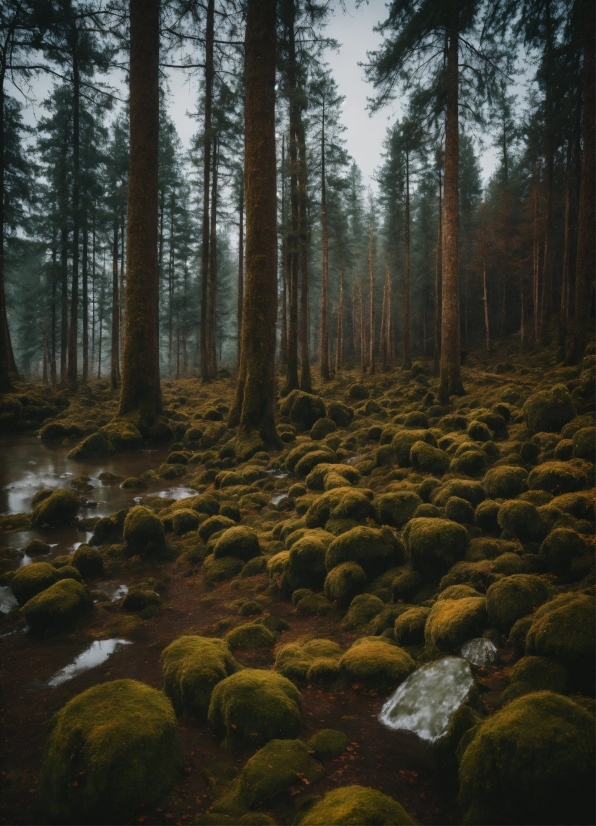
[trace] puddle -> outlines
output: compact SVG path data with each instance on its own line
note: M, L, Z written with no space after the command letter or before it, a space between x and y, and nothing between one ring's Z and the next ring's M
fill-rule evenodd
M127 594L129 589L125 584L107 583L97 583L93 590L105 594L110 598L112 602L116 602Z
M132 644L132 642L122 639L108 639L94 642L70 664L56 673L48 682L49 687L55 687L77 676L82 673L103 663L119 648L124 645Z
M425 665L409 676L384 705L378 719L390 729L411 731L424 740L433 742L446 732L452 715L464 702L474 684L474 680L469 663L463 659L455 657L449 657Z
M345 460L345 463L350 464L352 464L356 462L361 457L360 455L356 455L348 458Z
M478 667L486 667L491 665L495 662L497 655L497 648L490 640L482 638L476 638L465 643L461 649L461 655L471 664Z
M276 507L279 503L288 498L288 494L286 493L276 493L271 496L271 503Z
M0 612L5 613L9 613L14 608L18 606L18 603L14 596L9 586L0 586Z

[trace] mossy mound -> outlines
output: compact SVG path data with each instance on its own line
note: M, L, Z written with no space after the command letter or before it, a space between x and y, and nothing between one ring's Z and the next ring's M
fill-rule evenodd
M573 436L573 456L594 463L596 460L596 429L592 426L579 429Z
M32 525L35 527L57 527L66 526L72 524L81 506L81 502L78 496L72 491L61 489L57 489L50 496L46 498L35 507L32 517Z
M514 499L527 489L527 472L524 468L512 466L499 466L488 471L483 481L483 485L488 497L494 499Z
M115 450L114 446L105 433L99 431L88 436L68 453L67 458L75 461L98 460L104 459L114 454Z
M331 519L348 520L353 520L359 522L363 522L369 517L373 515L374 511L369 498L365 492L357 490L351 490L344 493L338 503L331 512Z
M530 489L544 490L556 496L562 494L575 492L587 487L587 476L582 470L567 462L550 461L542 464L532 470L528 479L528 484Z
M570 395L566 387L560 383L548 389L540 391L530 396L523 405L523 413L525 421L529 429L538 432L558 432L577 415Z
M256 669L245 669L219 682L213 690L207 719L215 729L225 734L225 743L230 746L241 743L260 745L277 738L293 738L297 736L302 725L301 712L301 696L294 684L280 674Z
M163 524L159 518L148 508L138 505L129 511L124 522L123 531L123 537L131 553L143 556L152 556L162 554L166 549L165 535Z
M499 703L503 705L526 694L538 691L550 691L561 694L567 694L570 687L570 677L568 669L560 663L548 657L532 656L524 656L513 667L509 673L511 683L499 698Z
M342 627L347 630L359 630L364 631L366 627L374 617L384 610L385 606L384 602L378 597L371 594L361 594L353 598L348 611L342 622Z
M318 663L324 662L328 664L333 661L336 665L345 651L335 642L323 639L315 639L304 644L290 643L281 647L276 655L275 669L285 677L296 682L301 682L309 679L309 674L311 667ZM332 680L338 675L338 665L333 671Z
M317 420L326 416L326 409L323 401L320 397L304 392L295 390L291 392L281 405L281 414L289 417L292 423L301 429L306 430L310 430Z
M230 649L235 650L239 649L248 650L254 650L262 648L271 648L275 645L276 637L265 625L256 623L247 623L236 627L227 634L225 639Z
M182 768L182 755L175 716L169 700L153 688L133 680L119 680L94 686L71 700L52 718L39 784L40 801L48 819L58 823L125 823L140 804L151 804L169 791L177 780Z
M223 557L216 559L212 553L204 558L203 566L203 570L206 583L213 584L232 578L241 572L244 566L243 561L234 557Z
M343 732L332 729L322 729L314 734L307 742L308 748L317 760L328 760L336 758L343 753L350 742L349 737Z
M430 496L431 503L438 507L444 507L446 503L451 496L457 496L467 500L472 506L476 507L487 497L483 487L480 483L471 480L457 479L452 479L442 485L436 486L432 489Z
M48 544L38 539L32 539L26 546L24 550L25 554L32 558L37 556L50 554L51 550L51 546Z
M36 562L18 569L12 579L11 584L12 593L21 607L29 600L58 581L59 577L56 569L50 563L42 562Z
M333 510L340 502L344 495L351 492L346 480L346 484L327 491L311 504L306 515L306 526L310 528L324 527L330 517ZM309 474L308 480L313 475Z
M352 408L338 401L331 401L327 407L327 416L334 421L337 426L341 428L347 427L351 422L354 416L354 412Z
M84 585L72 578L61 579L32 598L22 607L21 611L33 633L40 635L59 633L72 627L83 614L90 612L93 608L93 601Z
M500 534L500 527L498 523L498 515L500 508L500 504L493 500L487 499L479 504L476 508L474 514L474 524L481 529L485 533L495 535Z
M506 501L499 510L497 518L498 524L502 529L523 542L540 541L545 534L545 526L542 518L536 507L529 502L519 499Z
M484 451L475 447L471 447L461 453L456 455L451 461L449 466L450 472L464 474L471 477L482 477L486 472L488 459Z
M368 577L373 578L394 566L403 562L403 546L387 526L380 530L362 526L354 528L338 536L329 546L326 553L325 562L328 571L345 562L356 562L365 572Z
M424 635L426 622L431 608L421 606L417 606L407 610L395 619L394 626L394 639L399 645L408 646L420 645L424 643Z
M460 794L465 824L585 824L593 822L594 784L594 752L593 717L566 697L549 692L540 692L519 698L483 722L476 730L473 738L465 750L460 765Z
M320 464L329 464L335 462L335 454L327 448L325 449L317 449L309 452L298 461L294 469L295 474L300 477L307 477L316 466Z
M408 826L417 823L397 801L377 790L357 785L353 785L334 789L326 793L322 800L316 803L299 822L300 826L357 826L364 824L375 824L379 826Z
M405 429L397 432L393 438L391 443L394 450L397 462L402 467L411 467L410 451L413 445L421 441L436 447L436 441L433 435L427 430L417 429L415 430Z
M172 516L172 528L175 535L181 536L191 531L196 531L198 528L201 520L196 511L187 508L183 508L175 511Z
M414 443L410 450L410 463L413 468L419 472L428 473L435 475L443 475L449 468L450 460L448 454L439 448L433 446L425 441L420 440Z
M549 571L562 578L571 576L573 560L586 552L586 544L580 535L574 530L570 528L561 527L553 530L543 542L540 548L540 555L544 559Z
M101 577L104 572L104 560L100 553L88 545L82 544L75 552L72 558L72 565L76 568L83 578L87 579Z
M392 591L392 598L395 603L402 602L410 602L414 595L424 586L424 580L422 576L418 571L408 570L407 569L400 572L392 581L391 587Z
M298 587L307 587L319 592L323 587L326 575L325 560L326 546L316 538L308 534L292 544L289 555L289 574L294 584Z
M251 559L261 554L258 536L254 531L246 527L240 526L227 529L217 541L213 550L213 555L215 559L226 557L234 557L247 562Z
M475 511L471 504L466 500L456 496L448 498L445 508L445 516L450 520L464 525L468 524L470 525L474 523Z
M310 434L311 439L316 440L321 440L331 433L335 432L337 428L336 423L330 418L319 418L314 424L311 429Z
M404 530L404 535L406 546L413 568L429 580L437 580L464 556L469 540L467 531L460 525L449 520L434 518L416 518L409 521Z
M104 434L110 441L117 451L135 449L141 446L143 441L141 433L133 423L124 419L119 418L112 421L101 428L100 432Z
M420 496L413 491L404 490L387 493L379 497L375 502L380 518L383 523L400 529L413 517L416 510L422 503Z
M57 568L59 579L73 579L78 582L82 582L82 577L79 571L73 566L69 564L67 564Z
M207 542L212 535L221 531L236 527L236 523L231 519L222 515L213 515L201 524L198 532L200 537L203 541Z
M437 601L430 611L425 626L425 643L430 652L455 652L466 641L481 636L487 624L487 611L485 597L467 597L460 599L446 599Z
M352 646L341 658L339 664L341 673L351 682L371 688L383 689L394 688L400 685L415 668L415 663L407 652L394 645L376 638L364 638Z
M226 642L220 639L195 636L182 636L174 641L162 652L161 660L164 677L164 689L178 715L185 714L202 719L206 718L213 688L219 682L237 671L239 667L234 659Z
M527 574L515 574L501 579L490 586L486 593L486 598L489 624L508 634L516 621L529 614L549 599L550 591L547 585L538 576Z
M336 602L339 607L347 607L352 601L354 597L364 592L367 582L366 574L362 567L355 562L344 562L334 567L327 575L324 584L325 596L331 602Z

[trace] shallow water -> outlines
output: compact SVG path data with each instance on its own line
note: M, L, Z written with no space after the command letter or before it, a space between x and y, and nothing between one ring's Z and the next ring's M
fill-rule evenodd
M465 643L461 649L461 655L469 662L473 665L479 667L486 667L491 665L495 662L497 654L497 648L490 640L482 638L476 638Z
M434 742L446 732L452 715L464 702L474 684L474 680L469 663L465 659L454 657L447 657L438 661L426 664L409 676L387 701L382 708L379 719L383 724L392 729L412 731L424 740Z
M104 663L112 654L122 646L132 644L132 642L122 639L109 639L107 640L95 641L71 663L57 672L48 682L49 687L55 687L75 677L84 672Z
M9 586L0 586L0 612L7 613L14 608L18 606L17 600L15 598Z
M281 502L289 497L287 493L276 493L271 496L271 503L276 506Z

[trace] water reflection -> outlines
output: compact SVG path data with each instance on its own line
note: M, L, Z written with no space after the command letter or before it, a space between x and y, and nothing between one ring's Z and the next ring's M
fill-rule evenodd
M122 639L109 639L94 642L71 663L56 673L48 682L48 686L55 687L71 679L88 670L104 663L116 650L122 646L132 644L132 642Z

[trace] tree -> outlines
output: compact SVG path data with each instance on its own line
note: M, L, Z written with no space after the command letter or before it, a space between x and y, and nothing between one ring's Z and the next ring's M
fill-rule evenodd
M130 0L130 151L127 240L126 320L119 415L136 414L142 428L150 426L162 411L162 405L159 375L159 286L157 247L159 122L159 0Z
M276 192L275 93L276 29L276 0L248 0L245 48L245 193L246 215L246 268L241 357L234 404L230 413L229 426L238 426L239 439L257 431L266 447L281 448L281 443L275 427L275 360L277 301L277 217Z

